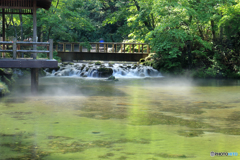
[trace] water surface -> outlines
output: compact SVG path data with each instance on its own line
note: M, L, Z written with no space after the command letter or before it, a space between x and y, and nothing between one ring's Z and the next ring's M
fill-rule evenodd
M187 159L199 160L208 159L218 159L210 157L210 152L240 152L240 115L240 80L196 80L169 78L138 78L132 79L120 78L118 82L107 81L103 79L97 79L73 77L46 77L40 79L39 95L30 95L30 78L18 81L11 95L0 99L0 159L22 160L27 159L62 160L70 159L75 160L105 159L124 160L134 160ZM221 159L236 159L239 157L221 157Z

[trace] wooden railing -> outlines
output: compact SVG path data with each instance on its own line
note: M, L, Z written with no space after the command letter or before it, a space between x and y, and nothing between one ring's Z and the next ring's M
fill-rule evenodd
M89 52L98 53L102 52L107 53L136 53L149 54L150 52L150 47L148 44L144 43L123 43L105 42L89 42L89 45L90 43L92 49L88 49L85 47L83 47L84 42L80 42L76 43L77 42L72 43L66 42L60 42L55 46L55 50L58 52ZM59 49L60 46L62 46L62 49ZM70 45L70 47L67 47L67 45ZM70 49L67 49L68 48Z
M16 59L17 57L17 53L35 53L33 54L38 53L49 53L49 59L53 59L53 40L51 39L50 38L49 42L18 42L16 38L14 38L13 41L0 41L0 44L7 45L12 45L13 50L0 50L0 52L13 52L13 59ZM49 50L22 50L18 49L17 45L22 45L20 44L25 45L49 45ZM35 57L37 56L33 56L33 59L37 58ZM5 48L4 46L3 48Z

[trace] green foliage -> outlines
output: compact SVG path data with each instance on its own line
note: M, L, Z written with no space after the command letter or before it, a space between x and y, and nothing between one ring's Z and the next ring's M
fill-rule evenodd
M47 41L51 38L56 42L77 42L84 42L81 45L89 49L91 48L90 41L98 41L101 37L106 42L138 42L151 44L151 51L156 53L153 58L145 61L143 65L150 65L163 72L180 73L184 70L197 70L202 77L229 77L227 76L237 77L240 70L240 40L240 29L239 24L240 18L240 1L236 0L227 0L223 1L215 0L153 0L122 0L118 1L114 0L53 0L51 8L47 11L42 9L38 9L38 39L42 41ZM20 16L16 15L6 15L7 36L13 36L17 35L20 40L21 26ZM26 38L32 35L32 17L29 15L23 15L23 37ZM45 58L47 54L39 54L38 58ZM60 60L54 52L54 59ZM129 45L125 50L130 51ZM134 47L135 51L138 51L137 46ZM7 54L8 58L13 55Z
M10 92L7 85L3 82L0 80L0 96L3 95L10 93Z

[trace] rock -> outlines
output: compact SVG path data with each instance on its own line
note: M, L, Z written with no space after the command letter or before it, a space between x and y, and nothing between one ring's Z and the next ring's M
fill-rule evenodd
M64 62L61 64L66 65L70 64L68 63L70 62Z
M63 67L63 68L60 69L60 71L67 69Z
M99 78L100 77L109 77L113 74L113 70L110 68L98 68L97 70Z
M80 70L83 70L84 69L86 65L83 65Z
M138 76L142 77L145 77L144 73L142 73Z
M46 72L48 72L52 73L53 70L57 71L60 70L60 66L56 67L58 68L47 68ZM64 66L65 66L65 65L64 64ZM61 70L62 70L62 69L61 68Z
M87 77L87 75L83 75L82 77Z
M107 66L103 65L100 65L100 68L105 68Z
M132 66L128 66L126 67L130 69L131 67Z
M145 61L149 61L152 60L152 57L147 57L146 56Z
M101 65L101 62L97 61L96 63L95 61L95 65Z
M114 81L120 81L118 79L114 79Z
M74 65L74 63L72 62L67 63L70 65Z
M145 58L142 58L138 61L141 63L141 62L145 62Z
M115 76L111 76L107 78L109 79L107 80L115 80Z

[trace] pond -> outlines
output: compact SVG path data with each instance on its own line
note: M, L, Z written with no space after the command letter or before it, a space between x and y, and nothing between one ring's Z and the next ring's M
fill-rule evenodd
M195 160L212 159L209 152L239 152L240 148L240 80L195 80L180 78L167 78L161 77L149 78L119 78L119 81L108 81L104 79L71 77L45 77L40 79L39 94L35 96L30 94L30 78L24 79L17 82L12 94L0 99L0 160L23 160L27 159L50 160L88 160L93 159L136 160L189 159ZM239 156L232 156L231 159L237 159ZM224 156L220 159L230 159Z

